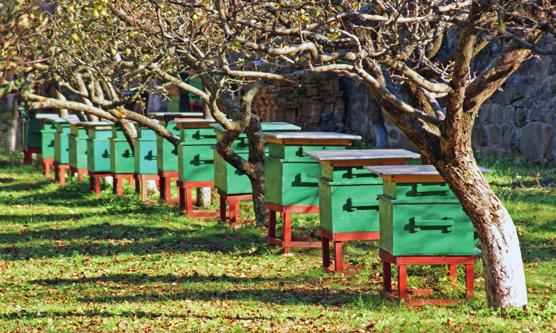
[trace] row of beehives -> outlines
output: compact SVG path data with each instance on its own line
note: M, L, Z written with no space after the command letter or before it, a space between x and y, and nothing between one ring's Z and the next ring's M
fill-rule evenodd
M325 132L302 132L298 126L281 122L262 123L262 130L265 141L265 200L271 214L268 230L267 242L281 246L287 252L296 247L321 247L324 268L340 272L349 271L342 259L342 242L357 240L379 240L384 268L384 293L391 296L390 277L390 263L398 265L398 297L407 298L405 264L445 264L449 266L451 276L455 278L457 264L466 264L468 296L472 293L475 244L473 227L457 199L432 166L415 164L420 155L401 149L349 149L350 144L359 136ZM215 187L220 195L220 220L239 223L239 201L250 198L252 189L248 177L229 164L215 151L214 146L225 130L211 120L202 119L201 113L183 113L157 113L151 115L181 140L177 147L148 128L137 126L138 135L133 150L119 127L107 122L71 122L56 116L41 116L41 126L29 126L26 152L40 152L45 174L54 165L56 177L64 186L66 175L77 174L81 180L88 173L92 190L100 194L100 178L112 176L114 193L121 195L123 191L123 179L134 182L143 199L147 198L146 181L153 180L158 183L161 199L172 203L171 184L177 180L179 208L188 216L209 217L216 213L194 209L192 190L203 187ZM291 216L295 213L320 213L320 242L305 239L292 239ZM231 146L237 154L246 159L249 153L247 137L242 133ZM330 257L329 242L334 243L334 261ZM277 235L277 222L282 224L281 236ZM40 139L33 138L39 127ZM282 220L276 221L277 212Z

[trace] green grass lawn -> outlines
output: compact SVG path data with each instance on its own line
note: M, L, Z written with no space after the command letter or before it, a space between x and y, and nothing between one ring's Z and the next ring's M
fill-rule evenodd
M312 331L401 331L405 332L458 331L556 331L556 245L556 168L526 167L507 162L484 161L484 165L495 170L488 176L496 190L504 200L518 225L527 273L530 304L526 312L512 311L502 314L486 308L481 265L476 266L476 296L471 302L447 307L427 307L412 309L383 300L379 295L381 280L376 243L354 243L347 248L351 261L364 264L364 269L352 277L322 272L319 250L297 250L293 256L280 255L278 249L264 244L264 229L248 226L234 230L213 220L191 220L177 214L176 209L160 204L141 204L130 191L122 198L113 197L107 188L98 198L88 192L86 183L73 183L63 190L51 179L41 175L36 167L20 165L18 156L2 155L0 162L0 331L53 331L197 331L215 332L222 331ZM444 267L409 267L410 286L433 285L437 295L457 296L463 294L463 286L452 291ZM309 232L318 224L315 216L298 218L295 222Z

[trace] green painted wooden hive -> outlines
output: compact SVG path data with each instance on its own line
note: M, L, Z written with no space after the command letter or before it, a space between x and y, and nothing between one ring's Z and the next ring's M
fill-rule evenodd
M269 148L269 154L265 163L265 200L270 203L281 205L306 205L310 206L319 205L319 187L320 167L318 162L306 154L311 151L334 150L340 150L351 144L353 140L360 140L361 136L327 132L287 132L285 133L263 133Z
M432 165L408 165L406 166L374 166L366 168L384 178L383 193L379 199L380 221L380 247L394 256L474 255L474 228L459 201Z
M123 131L119 125L113 124L112 129L112 135L110 139L110 171L114 174L131 174L135 173L135 157L132 149Z
M22 134L22 144L24 149L37 149L41 148L41 126L40 119L37 119L36 112L27 112L27 117L21 122Z
M178 168L178 164L177 147L175 146L169 141L157 135L157 168L159 172L177 172ZM175 120L180 119L194 118L198 119L203 117L203 113L197 112L158 112L156 113L150 113L149 116L158 120L162 126L163 126L172 134L179 137L180 131L176 125Z
M407 160L418 158L418 154L402 149L376 149L350 150L326 150L309 152L308 155L320 162L319 196L320 216L320 227L332 233L379 232L379 197L383 190L383 179L363 167L367 165L374 165L405 164Z
M237 169L225 161L215 149L214 151L214 176L215 186L217 189L230 195L245 194L249 194L253 191L248 177L241 171ZM261 131L272 133L298 131L302 128L295 125L284 122L263 122L261 125ZM246 160L249 156L249 149L247 135L243 133L232 143L232 149L240 156ZM215 124L213 127L216 133L217 140L221 139L225 132L221 125ZM265 144L265 155L269 152Z
M84 127L85 122L77 123L71 124L70 128L69 145L69 163L71 167L78 169L87 169L87 131Z
M59 164L69 164L69 143L70 127L70 123L66 121L61 121L56 123L55 148L55 162Z
M56 126L56 122L65 121L59 117L53 117L51 118L45 118L41 119L41 156L43 159L48 158L55 159L55 148Z
M176 121L177 127L180 128L180 138L181 142L178 149L178 179L181 181L214 181L214 146L216 142L215 130L210 125L214 124L214 120L202 119L198 120L190 119Z
M112 127L111 123L105 122L86 123L84 126L87 130L87 149L88 153L87 158L87 167L90 172L104 173L111 172L110 151L110 139L112 136Z
M158 170L157 167L157 136L154 130L140 125L141 124L136 124L137 133L137 137L135 140L135 173L140 174L156 175Z

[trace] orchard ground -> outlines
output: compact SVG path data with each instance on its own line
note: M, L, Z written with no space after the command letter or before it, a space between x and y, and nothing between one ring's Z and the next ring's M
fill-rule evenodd
M445 307L427 307L411 309L380 298L381 276L376 243L351 243L347 249L350 261L363 264L365 268L353 276L325 273L321 268L320 250L296 250L292 256L281 255L277 248L264 244L264 229L249 225L233 229L214 220L195 220L180 216L176 209L156 202L141 204L130 188L123 198L114 197L107 187L99 198L89 193L86 183L73 183L62 189L51 179L41 175L38 166L21 166L21 155L0 155L0 331L142 331L230 331L235 332L254 331L402 331L406 332L461 331L555 331L556 323L556 168L519 165L505 161L483 160L481 165L494 169L488 178L509 209L519 230L526 271L530 304L527 311L494 311L486 307L481 265L476 266L476 296L471 302ZM409 267L410 286L435 286L435 296L461 296L464 292L461 279L455 291L446 275L446 267ZM318 224L317 216L301 216L294 219L299 231L306 234L312 233ZM250 210L248 205L243 208L248 216Z

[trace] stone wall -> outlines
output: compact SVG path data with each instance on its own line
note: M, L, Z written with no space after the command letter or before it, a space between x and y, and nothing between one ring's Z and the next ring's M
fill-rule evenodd
M484 104L479 114L473 134L473 145L476 151L486 155L492 155L517 160L556 163L556 57L531 57L506 83L503 88ZM283 120L301 125L304 130L316 130L339 131L361 135L370 147L384 146L380 139L380 131L385 131L388 137L389 147L416 148L399 129L382 116L380 109L369 90L359 83L330 74L315 75L294 86L285 84L275 84L267 87L274 105L270 113L262 116L263 120ZM483 68L491 58L490 52L497 51L494 46L477 59L475 68Z
M484 104L481 110L474 129L474 146L477 151L487 154L509 158L517 160L523 159L528 161L556 163L556 57L533 57L524 64L522 68L507 81L502 90L494 94L490 100Z

